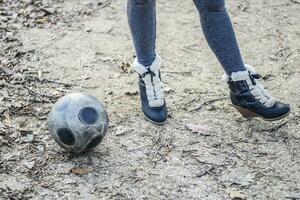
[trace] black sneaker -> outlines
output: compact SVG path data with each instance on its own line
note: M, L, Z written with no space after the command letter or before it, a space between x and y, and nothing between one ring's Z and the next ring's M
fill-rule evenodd
M259 117L267 121L272 121L279 120L289 115L290 111L290 106L281 102L275 100L258 81L262 77L249 65L245 65L247 71L241 71L232 73L231 76L224 74L223 76L223 80L227 81L231 91L230 95L233 106L241 113L243 117L250 119L255 117Z
M161 64L161 58L156 54L156 58L150 66L145 66L139 63L136 58L134 61L133 68L139 75L139 86L142 110L146 118L152 122L158 124L162 124L166 121L167 117L167 110L163 92L161 80L160 73L159 69Z

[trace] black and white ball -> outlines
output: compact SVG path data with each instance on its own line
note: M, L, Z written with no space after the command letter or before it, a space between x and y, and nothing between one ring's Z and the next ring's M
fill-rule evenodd
M94 97L90 95L79 93L74 93L65 96L59 99L54 105L49 115L48 122L48 126L51 133L54 139L60 146L68 151L75 152L83 152L91 149L97 146L102 140L106 134L108 127L108 116L106 111L104 107L101 102Z

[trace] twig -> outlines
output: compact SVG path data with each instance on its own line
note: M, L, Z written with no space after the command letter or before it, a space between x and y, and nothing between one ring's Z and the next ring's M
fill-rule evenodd
M285 122L278 125L269 129L261 129L261 131L272 132L276 131L284 126L289 122L287 121L285 121Z
M176 71L162 71L162 73L171 74L178 74L184 76L191 76L192 74L192 72L190 71L184 71L180 72Z
M300 4L300 2L297 0L290 0L290 2L296 4Z
M292 197L288 196L284 198L294 200L296 200L300 199L300 197Z
M30 113L31 115L35 117L39 120L45 120L48 118L45 116L41 116L35 113ZM43 114L46 115L46 114L47 113Z
M44 79L44 77L41 81L39 77L31 75L27 75L27 77L34 79L40 82L52 83L55 84L62 85L66 87L76 86L75 85L75 84L64 83L62 82L52 80Z
M199 100L199 98L194 98L183 105L187 106L194 102Z
M24 87L30 92L28 93L30 93L34 95L35 96L40 96L45 97L52 98L56 97L54 95L40 94L33 90L27 86Z
M65 85L63 86L68 87L75 86L75 84L64 83L56 81L51 80L43 79L43 81L50 83L61 85Z
M215 168L214 166L210 166L207 170L206 168L202 173L196 175L197 178L200 178L211 173Z
M229 165L223 164L217 164L204 161L199 160L197 157L191 157L201 164L205 164L214 166L223 167L227 166Z
M189 112L193 112L201 110L203 106L211 104L217 101L221 101L229 98L227 97L221 97L223 98L219 98L206 101L199 106L193 109L189 110Z

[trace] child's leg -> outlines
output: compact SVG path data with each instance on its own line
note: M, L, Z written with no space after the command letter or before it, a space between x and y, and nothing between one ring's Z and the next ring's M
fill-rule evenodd
M207 41L212 50L215 54L221 64L228 75L229 75L233 72L242 71L246 70L242 59L231 21L229 16L225 7L225 0L193 0L199 12L202 28Z
M128 21L132 35L137 56L138 62L145 66L150 66L155 58L155 50L156 28L156 7L155 9L156 1L154 0L128 0L127 12L128 16Z
M155 0L128 0L128 20L132 35L137 56L137 57L134 61L133 66L134 70L139 74L139 87L142 110L146 118L155 123L161 124L165 122L168 116L167 109L163 94L162 85L160 78L160 69L161 63L160 58L155 52L156 26L156 10L155 6L156 2Z
M290 108L288 104L285 104L275 100L263 87L258 80L260 77L256 72L253 67L244 64L241 56L233 28L228 14L226 10L224 0L194 0L195 3L199 11L204 34L208 42L208 43L222 65L227 75L224 75L224 79L228 82L231 91L230 95L232 103L244 117L248 118L259 117L271 121L281 119L287 116L290 112Z

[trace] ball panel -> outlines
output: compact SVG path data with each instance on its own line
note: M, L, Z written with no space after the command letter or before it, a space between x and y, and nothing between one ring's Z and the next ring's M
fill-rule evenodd
M99 135L95 137L89 142L89 143L86 147L85 149L87 150L91 149L95 147L102 141L103 137L104 136Z
M65 112L67 109L71 101L70 97L68 96L66 96L58 100L55 106L55 110L58 112Z
M98 112L93 108L91 107L86 107L82 108L79 112L79 115L78 116L81 122L89 125L95 124L98 120L99 116Z
M72 139L69 141L65 141L63 138L65 137L61 130L66 129L70 130L70 132L72 132L65 119L65 111L63 112L58 112L56 106L58 104L55 104L49 115L48 122L48 127L53 138L57 143L59 146L69 151L72 151L77 140L75 137L77 136L73 134L69 137L74 139L74 142L72 142L73 139ZM59 132L61 132L59 137L58 131Z
M62 143L66 145L71 146L75 144L75 138L71 130L70 130L66 128L60 128L57 132L57 134L59 138L59 139Z

